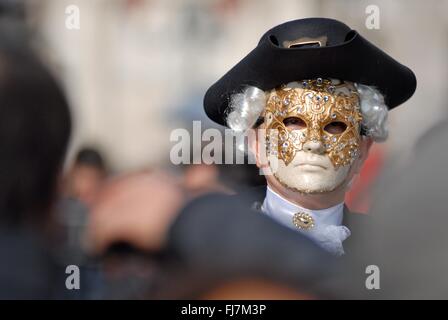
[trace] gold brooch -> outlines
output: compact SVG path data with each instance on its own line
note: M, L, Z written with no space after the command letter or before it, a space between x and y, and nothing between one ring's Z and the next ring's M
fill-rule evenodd
M312 216L304 212L298 212L300 213L295 213L292 219L293 224L299 229L309 230L310 229L314 227L314 220Z

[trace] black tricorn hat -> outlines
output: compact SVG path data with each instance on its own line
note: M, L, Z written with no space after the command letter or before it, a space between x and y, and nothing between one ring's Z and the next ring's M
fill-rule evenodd
M317 78L334 78L376 87L384 95L386 105L391 109L403 103L412 96L416 88L416 79L414 73L408 68L398 62L343 23L336 20L324 18L307 18L284 23L271 29L264 34L256 47L243 59L207 90L204 99L204 107L208 117L219 124L226 125L227 110L231 95L242 91L245 86L255 86L265 91L293 81Z

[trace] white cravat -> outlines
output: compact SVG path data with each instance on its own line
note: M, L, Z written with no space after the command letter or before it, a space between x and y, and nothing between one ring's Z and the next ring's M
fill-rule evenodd
M266 196L261 209L267 215L279 223L304 234L323 248L333 254L338 255L344 254L342 242L350 236L350 230L346 227L342 225L344 202L326 209L318 210L312 210L304 208L287 200L272 190L268 185ZM294 214L300 212L305 212L313 217L315 226L309 230L298 229L293 222L293 218Z

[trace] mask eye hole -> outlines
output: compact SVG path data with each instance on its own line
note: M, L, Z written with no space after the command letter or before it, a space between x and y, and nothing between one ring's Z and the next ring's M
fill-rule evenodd
M298 117L288 117L283 120L284 125L289 129L294 130L298 130L305 129L307 126L303 119L302 119Z
M347 126L344 122L336 121L335 121L328 124L324 127L324 131L325 131L331 134L340 134L344 132L347 128Z

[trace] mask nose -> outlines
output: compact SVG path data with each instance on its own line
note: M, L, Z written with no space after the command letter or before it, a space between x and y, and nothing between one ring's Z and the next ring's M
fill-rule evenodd
M317 154L323 154L325 150L323 145L321 141L317 140L308 140L303 146L303 150L307 152L309 152Z

